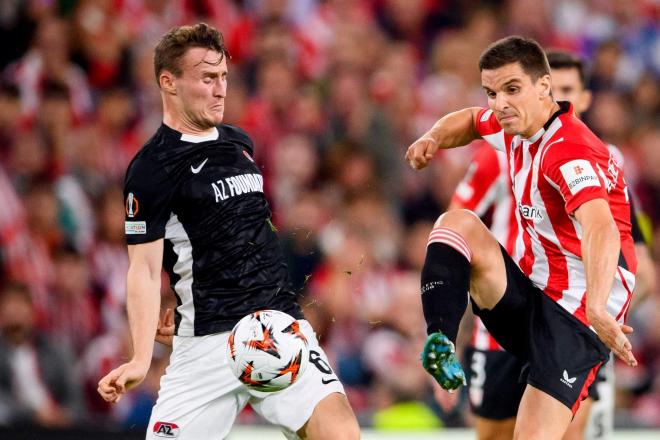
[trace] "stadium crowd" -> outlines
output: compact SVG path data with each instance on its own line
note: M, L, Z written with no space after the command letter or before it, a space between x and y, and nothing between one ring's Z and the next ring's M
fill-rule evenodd
M403 159L405 148L443 113L466 106L487 104L476 65L479 54L493 40L512 33L531 36L545 46L574 50L588 61L594 104L585 121L601 138L622 148L626 178L646 215L644 225L657 264L660 260L660 3L650 0L181 0L5 0L0 3L0 27L4 42L0 47L0 330L0 424L15 426L26 423L52 427L91 424L145 426L169 355L160 344L147 380L118 404L109 407L96 393L97 380L130 354L130 341L125 313L125 283L128 261L124 239L122 183L127 164L161 122L160 99L153 72L152 50L157 39L172 26L205 21L223 31L231 56L225 122L243 127L255 141L255 157L264 172L267 195L301 303L335 366L361 423L383 428L413 417L419 426L464 426L470 422L464 397L456 406L448 403L418 362L426 331L419 298L419 277L431 224L445 208L475 149L442 152L421 175L410 171ZM631 339L640 367L616 366L618 425L660 427L660 290L654 284L649 295L636 303L628 318L635 330ZM162 307L176 305L167 281L163 282ZM258 421L248 409L239 419L246 424Z

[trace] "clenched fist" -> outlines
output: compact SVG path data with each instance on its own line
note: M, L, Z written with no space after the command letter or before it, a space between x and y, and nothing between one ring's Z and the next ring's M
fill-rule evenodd
M405 157L408 162L413 169L418 170L426 167L438 149L438 145L436 141L429 136L424 136L413 143L407 150Z

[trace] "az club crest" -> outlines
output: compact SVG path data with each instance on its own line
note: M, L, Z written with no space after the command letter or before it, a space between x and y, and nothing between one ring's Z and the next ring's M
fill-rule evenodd
M179 433L179 427L175 423L161 422L159 421L154 424L153 430L153 434L159 437L174 438L178 437Z

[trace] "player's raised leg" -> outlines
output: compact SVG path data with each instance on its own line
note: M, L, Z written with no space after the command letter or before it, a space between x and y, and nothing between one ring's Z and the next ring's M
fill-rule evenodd
M526 389L519 408L514 434L514 440L550 440L561 439L565 432L571 421L572 415L571 409L550 395L528 384ZM550 419L553 423L547 423Z
M422 273L423 290L422 294L423 302L429 302L429 305L440 305L432 314L426 316L429 330L441 330L454 342L459 324L466 307L468 290L470 295L480 309L492 309L499 301L504 293L507 283L506 273L500 245L492 234L476 215L469 210L459 209L444 213L436 222L429 238L426 261ZM462 306L447 307L459 302ZM438 298L439 293L443 298Z
M425 263L422 272L422 302L429 335L422 357L423 365L445 389L453 390L465 382L465 376L453 352L460 322L467 306L468 290L472 299L479 308L485 310L492 309L503 296L507 283L506 271L500 245L491 233L476 215L467 210L460 209L445 213L438 219L430 235Z

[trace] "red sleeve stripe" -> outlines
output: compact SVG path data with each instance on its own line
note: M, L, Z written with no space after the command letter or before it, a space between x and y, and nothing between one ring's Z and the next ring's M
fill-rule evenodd
M427 246L433 243L445 243L461 253L470 263L472 254L467 243L461 235L448 228L438 227L433 229L429 237L429 240Z

